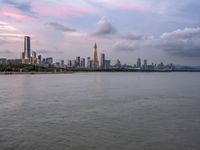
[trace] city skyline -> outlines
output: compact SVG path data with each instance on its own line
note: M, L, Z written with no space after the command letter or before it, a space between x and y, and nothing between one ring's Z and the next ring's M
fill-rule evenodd
M0 12L0 57L13 58L19 58L19 51L23 51L23 38L26 34L32 38L32 51L36 51L40 54L47 56L53 56L58 59L68 60L77 56L77 54L85 58L93 55L91 47L97 41L100 51L115 60L119 59L123 63L134 65L138 58L142 58L147 59L149 63L153 62L158 63L162 61L167 64L171 63L187 65L200 65L200 35L198 6L200 6L200 2L196 0L177 1L157 2L154 0L145 1L129 0L115 0L78 0L75 2L57 1L53 0L37 1L21 0L17 1L13 0L0 0L1 7Z

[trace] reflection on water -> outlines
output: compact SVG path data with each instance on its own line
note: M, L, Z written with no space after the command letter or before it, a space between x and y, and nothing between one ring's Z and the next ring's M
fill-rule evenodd
M49 75L16 75L0 76L0 149L33 150L37 149L42 150L47 149L49 150L78 149L92 150L97 149L112 149L139 150L143 149L154 150L174 150L187 149L198 150L200 146L199 142L200 130L199 126L200 124L200 95L199 91L200 87L200 73L73 73L75 74Z

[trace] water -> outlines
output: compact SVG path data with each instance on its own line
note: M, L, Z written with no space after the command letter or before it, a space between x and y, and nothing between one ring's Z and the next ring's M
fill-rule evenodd
M200 150L200 74L200 73L73 73L75 74L53 75L0 75L0 149L3 150L99 150L182 150Z

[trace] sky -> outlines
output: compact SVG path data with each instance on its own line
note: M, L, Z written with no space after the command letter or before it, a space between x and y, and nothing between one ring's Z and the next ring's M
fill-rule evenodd
M110 59L114 63L118 58L123 63L134 65L138 58L147 59L149 63L161 63L159 62L187 65L200 65L200 0L166 0L164 1L154 0L68 0L0 0L0 58L19 58L20 54L23 50L23 38L26 34L31 37L31 50L35 51L45 57L53 56L55 61L62 59L66 60L73 59L77 56L85 57L92 56L95 41L98 47L99 53L106 53L106 59Z

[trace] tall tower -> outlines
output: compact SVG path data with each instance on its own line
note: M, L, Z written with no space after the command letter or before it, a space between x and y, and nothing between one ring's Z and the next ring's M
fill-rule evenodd
M94 53L93 66L94 69L98 69L99 67L98 55L97 48L97 44L95 42L94 49Z
M101 69L105 69L105 54L103 52L101 55Z
M24 39L24 58L26 59L30 59L31 55L30 57L31 54L31 51L30 38L29 36L25 36Z
M137 60L137 67L140 68L141 68L141 59L139 57Z

